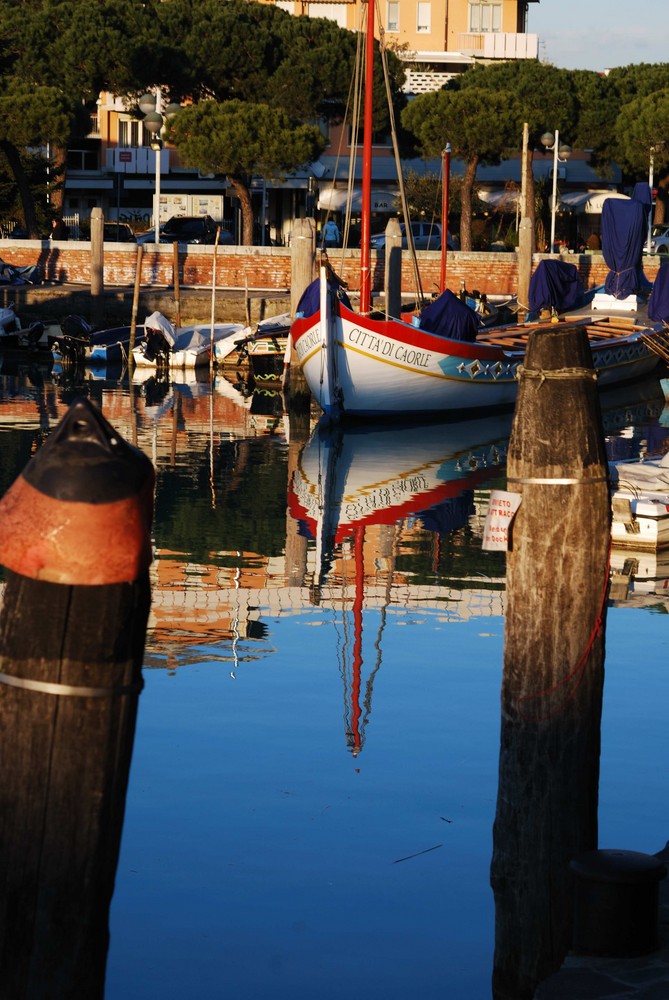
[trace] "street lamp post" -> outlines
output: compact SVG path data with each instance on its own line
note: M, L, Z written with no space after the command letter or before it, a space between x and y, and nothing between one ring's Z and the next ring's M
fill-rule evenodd
M557 185L558 163L567 161L571 154L571 147L565 143L560 147L559 136L559 132L557 129L554 134L550 132L546 132L541 137L541 141L547 152L553 152L553 175L552 194L551 227L550 255L555 253L555 229L557 202Z
M151 137L150 148L155 151L155 182L153 202L154 230L154 241L157 246L160 242L160 191L161 153L163 143L160 135L168 119L172 117L181 107L177 104L169 104L163 111L162 104L162 93L160 88L156 88L156 94L147 93L140 98L138 105L144 116L143 123Z

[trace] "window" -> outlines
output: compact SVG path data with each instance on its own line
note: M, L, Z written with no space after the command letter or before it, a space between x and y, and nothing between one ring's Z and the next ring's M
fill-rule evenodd
M342 28L347 28L347 5L340 3L324 3L318 2L308 4L308 13L310 17L315 17L326 18L332 20Z
M416 29L418 33L431 33L431 2L417 2L417 25Z
M119 131L118 146L124 148L129 148L150 145L151 137L141 121L121 118L118 124Z
M469 6L470 32L501 32L502 28L502 3L491 0L478 0L478 2L470 2Z
M399 25L400 3L396 0L388 0L387 5L387 15L386 17L387 31L395 33L399 31Z

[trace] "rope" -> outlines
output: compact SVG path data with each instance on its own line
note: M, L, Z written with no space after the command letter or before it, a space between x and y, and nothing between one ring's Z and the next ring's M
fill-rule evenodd
M519 381L522 378L538 379L542 384L549 380L567 380L582 379L588 381L596 381L598 377L597 371L593 369L579 368L567 368L556 370L529 369L520 364L517 370L516 377Z
M137 683L116 688L100 688L69 685L57 682L48 682L25 678L0 672L0 683L15 687L37 692L62 696L105 698L120 695L139 693L143 687L143 679Z

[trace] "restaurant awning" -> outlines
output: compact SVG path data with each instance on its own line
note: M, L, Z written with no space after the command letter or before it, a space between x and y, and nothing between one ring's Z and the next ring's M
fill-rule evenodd
M601 214L604 202L609 198L630 200L628 196L614 191L604 190L599 191L565 193L558 198L558 205L571 210L578 214Z
M322 211L345 212L347 207L349 195L347 186L338 187L328 186L320 188L317 208ZM379 213L395 213L399 211L399 190L395 188L373 188L371 195L371 211ZM351 194L351 212L360 212L362 208L362 191L360 187L353 187Z

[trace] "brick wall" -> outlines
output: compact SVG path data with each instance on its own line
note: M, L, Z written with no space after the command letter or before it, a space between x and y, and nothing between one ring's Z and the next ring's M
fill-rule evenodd
M216 286L221 289L278 290L289 289L291 280L291 250L283 247L223 247L218 249L216 259ZM48 281L86 285L90 284L90 244L83 242L53 244L49 242L0 240L0 257L8 263L18 266L41 263ZM447 286L457 292L463 283L468 290L476 289L489 295L516 293L518 277L517 253L481 253L448 253L446 274ZM138 249L135 244L104 245L104 279L106 287L130 287L134 286ZM178 256L179 282L182 287L212 287L213 247L180 247ZM174 251L172 246L148 244L142 248L142 286L166 287L174 284ZM577 265L583 287L590 288L603 283L608 271L601 254L570 255L561 258ZM438 252L419 252L417 256L423 292L428 295L438 291L441 271L441 258ZM354 292L359 288L359 250L332 252L330 259L337 272ZM408 254L403 254L402 292L408 295L417 293ZM384 262L372 253L373 289L379 292L383 287ZM654 280L661 258L644 257L644 270L650 281ZM533 266L538 264L543 255L534 255Z

